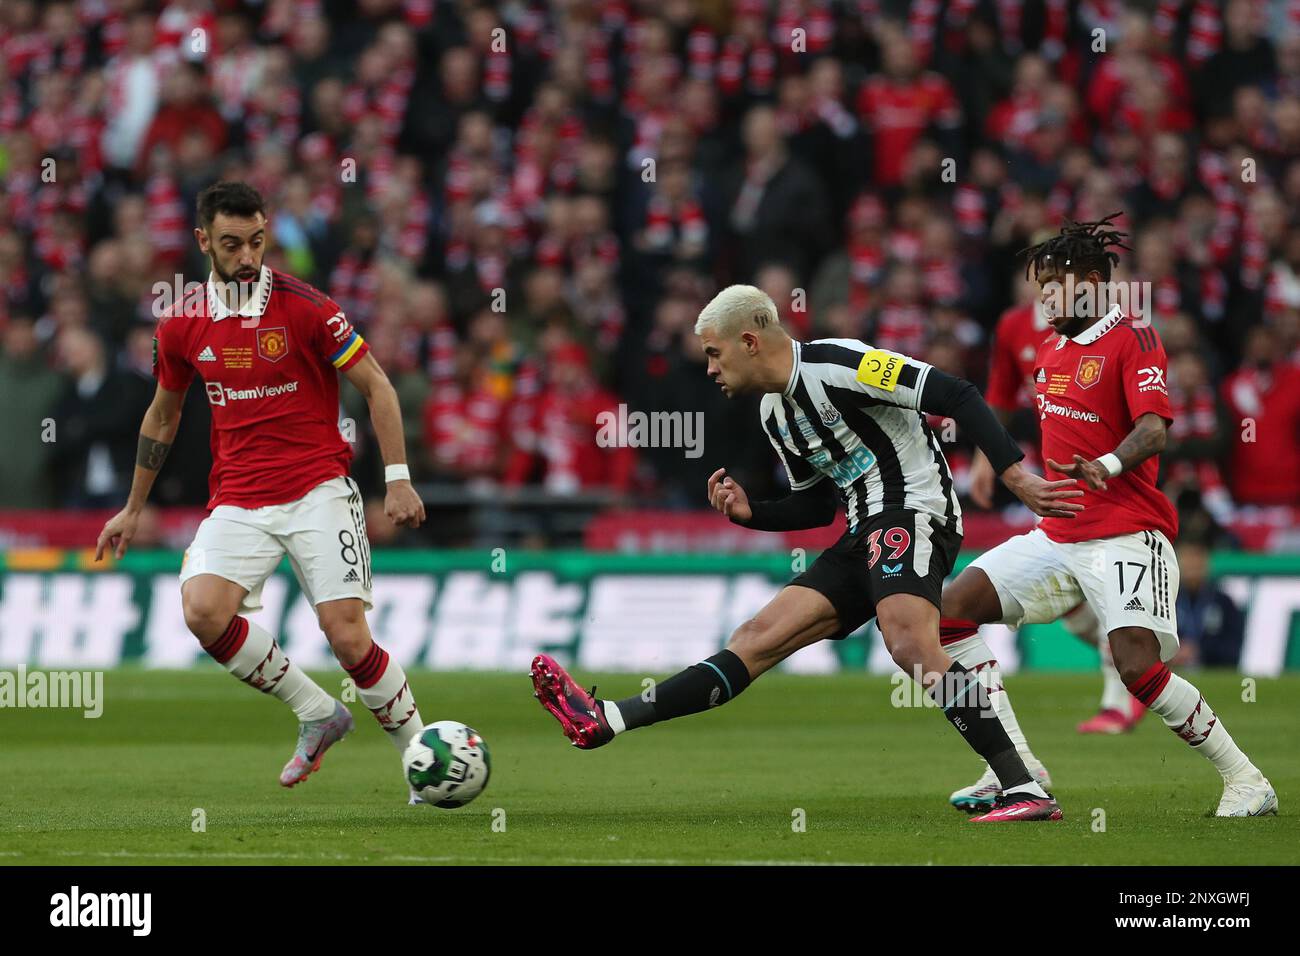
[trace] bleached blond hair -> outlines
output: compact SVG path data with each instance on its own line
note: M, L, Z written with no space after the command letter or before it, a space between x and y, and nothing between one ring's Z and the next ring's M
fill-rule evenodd
M695 334L699 335L708 329L721 336L732 336L746 330L763 330L780 326L780 318L773 300L759 288L749 285L731 285L720 292L702 309L694 327Z

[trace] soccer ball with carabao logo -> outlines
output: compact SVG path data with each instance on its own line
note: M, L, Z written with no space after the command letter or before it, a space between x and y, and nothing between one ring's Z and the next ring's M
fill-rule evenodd
M490 775L490 755L486 744L476 731L464 724L448 719L427 724L416 738L411 740L403 756L403 764L409 784L426 804L444 808L456 808L468 803L481 793L486 786Z

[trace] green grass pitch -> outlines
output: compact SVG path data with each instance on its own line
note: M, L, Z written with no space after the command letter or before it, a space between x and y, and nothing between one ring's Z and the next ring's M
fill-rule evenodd
M1221 785L1216 772L1149 715L1135 733L1121 738L1080 737L1073 726L1094 710L1100 681L1091 675L1014 675L1008 681L1014 704L1037 754L1047 763L1067 818L1061 823L978 827L946 804L949 792L974 780L981 767L935 709L893 708L889 679L858 674L830 677L766 676L725 709L634 732L596 753L576 752L534 700L525 674L420 673L412 680L425 720L460 719L482 732L494 757L491 784L478 801L455 811L408 806L395 751L360 704L352 704L358 730L328 753L320 771L293 791L280 789L276 777L296 738L292 714L212 668L191 672L108 672L103 717L85 720L79 712L25 709L0 711L0 864L359 864L708 863L1031 864L1300 864L1300 746L1296 722L1300 677L1258 681L1255 702L1243 702L1241 677L1206 673L1194 678L1234 735L1280 792L1281 817L1246 820L1213 819ZM637 692L639 679L621 674L595 679L610 696ZM337 693L341 673L317 675ZM202 809L207 829L195 833L196 810ZM807 829L795 832L800 809Z

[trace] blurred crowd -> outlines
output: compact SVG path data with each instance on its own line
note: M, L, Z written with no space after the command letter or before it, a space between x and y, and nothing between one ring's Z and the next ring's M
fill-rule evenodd
M150 377L158 285L207 278L192 237L195 195L216 178L248 180L270 204L271 264L323 289L344 307L398 387L414 476L420 481L604 493L645 506L701 506L705 475L723 464L760 498L781 487L752 399L728 402L708 380L691 328L698 310L724 284L749 281L769 291L795 337L857 336L983 383L998 316L1034 294L1016 252L1069 219L1094 220L1120 209L1129 245L1117 277L1152 283L1151 315L1170 355L1169 384L1177 415L1164 465L1170 495L1193 494L1221 521L1239 507L1300 504L1300 2L992 0L515 0L492 4L462 0L173 0L7 0L0 20L0 507L109 506L124 500ZM617 407L705 412L704 457L690 460L678 449L599 448L596 414ZM163 504L201 504L206 497L207 413L202 390L191 390L180 438L154 495ZM373 492L383 482L364 402L347 388L342 414L355 428L359 475ZM948 445L960 479L969 453L956 434Z

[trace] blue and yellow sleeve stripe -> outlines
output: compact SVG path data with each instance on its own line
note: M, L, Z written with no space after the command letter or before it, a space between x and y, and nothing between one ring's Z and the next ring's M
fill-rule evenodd
M354 330L349 338L330 358L331 363L338 369L343 370L363 355L369 349L359 334Z

